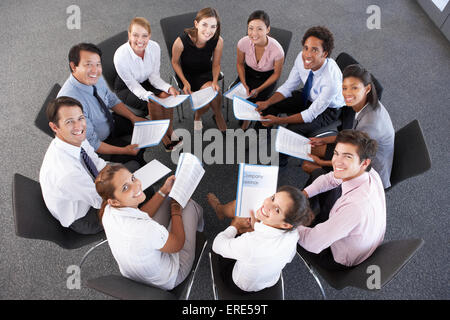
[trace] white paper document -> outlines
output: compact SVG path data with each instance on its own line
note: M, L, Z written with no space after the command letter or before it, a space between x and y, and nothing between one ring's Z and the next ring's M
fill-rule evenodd
M189 153L182 153L180 156L175 174L175 181L171 191L169 194L170 197L175 200L184 208L194 192L198 185L205 172L199 159L195 156Z
M209 103L216 97L218 93L210 86L210 87L205 88L192 93L190 96L191 105L193 110L197 110L203 107Z
M262 119L261 116L256 110L257 105L251 102L237 96L236 95L233 99L233 111L236 118L240 120L245 120L266 121L270 121L267 119Z
M142 185L142 190L146 189L153 184L172 171L160 162L158 160L154 159L138 170L134 172L134 176L140 180Z
M239 167L238 181L236 203L235 216L242 217L250 217L250 212L252 209L254 213L262 206L265 199L276 193L278 173L278 166L254 165L241 163Z
M239 83L234 86L228 91L224 94L225 97L231 100L233 100L234 96L240 97L244 99L247 99L251 96L247 95L247 92L244 86L240 81Z
M185 95L179 94L181 95L174 96L170 95L169 97L165 98L160 98L154 95L150 95L148 98L153 101L156 102L167 109L176 107L189 97L189 95Z
M286 154L295 157L311 161L314 160L307 155L311 153L311 147L310 140L281 126L278 127L276 139L275 144L275 149L277 152Z
M166 133L169 126L170 120L168 119L163 120L143 121L135 122L132 137L131 144L138 144L138 148L144 148L156 145L158 145Z

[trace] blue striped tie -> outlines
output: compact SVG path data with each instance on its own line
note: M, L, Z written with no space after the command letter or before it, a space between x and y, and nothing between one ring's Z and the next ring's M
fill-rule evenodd
M303 88L302 93L304 104L305 107L306 105L310 95L310 91L312 87L313 78L314 74L313 75L312 69L309 74L306 82Z
M112 133L114 128L114 119L111 113L108 109L106 105L99 95L98 95L96 86L93 86L94 91L93 92L94 97L98 100L100 106L107 119L109 125L110 131L110 133Z
M98 171L95 165L92 160L83 148L81 148L81 156L88 170L94 178L95 179L98 175Z

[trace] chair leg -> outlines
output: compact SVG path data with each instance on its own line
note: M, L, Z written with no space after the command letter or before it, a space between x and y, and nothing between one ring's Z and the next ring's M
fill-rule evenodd
M285 300L285 295L284 286L284 282L283 273L281 273L281 277L282 293L282 300Z
M326 295L322 285L318 277L311 266L307 263L299 253L296 254L299 256L306 266L311 274L312 274L317 283L318 284L321 291L322 297L323 295L323 300L327 300Z
M188 288L186 292L186 296L179 300L189 300L190 293L191 291L195 276L197 270L203 255L203 253L205 249L208 242L206 240L203 246L198 260L197 263L191 272L193 273L193 276L188 286Z
M79 265L80 269L81 269L82 266L89 254L98 247L103 244L107 242L109 240L105 239L98 243L87 251L82 258L82 259Z
M212 288L213 290L214 300L218 300L218 296L217 289L215 284L213 270L212 263L211 252L209 252L210 271L211 272Z

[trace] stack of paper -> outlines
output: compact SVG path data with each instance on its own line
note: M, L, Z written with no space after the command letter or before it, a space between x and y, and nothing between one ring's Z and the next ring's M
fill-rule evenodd
M214 91L215 90L211 87L207 87L207 88L202 89L192 93L190 96L191 105L193 110L197 110L205 106L209 103L217 96L218 92Z
M228 91L224 94L224 98L225 97L232 100L235 96L240 97L244 99L247 99L251 96L247 95L247 92L244 86L240 81L239 83L234 86Z
M277 134L275 144L275 149L277 152L286 154L295 157L311 161L314 160L307 155L311 153L311 147L310 140L304 137L285 128L280 126L277 131Z
M140 180L142 185L142 190L144 190L159 180L171 171L170 169L158 161L159 160L154 159L138 170L134 172L134 176Z
M276 193L278 173L278 166L251 165L241 163L239 167L238 181L235 216L242 217L250 217L250 212L251 210L255 212L262 206L265 199Z
M260 114L256 111L257 105L251 102L237 96L236 95L233 99L233 111L237 119L242 120L268 121L270 121L267 119L262 119Z
M205 172L204 168L203 168L201 163L197 157L189 153L181 153L175 175L175 181L169 196L175 200L184 208L197 187L199 183Z
M169 97L165 98L160 98L154 95L150 95L148 98L153 101L168 109L173 108L180 104L190 96L188 95L180 95L182 94L175 96L170 95Z
M144 148L156 145L158 145L166 133L170 122L169 118L164 120L142 121L136 122L135 121L131 143L132 144L139 144L138 148Z

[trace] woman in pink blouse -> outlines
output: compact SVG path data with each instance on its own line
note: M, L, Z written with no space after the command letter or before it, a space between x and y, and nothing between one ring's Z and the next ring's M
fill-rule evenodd
M281 74L284 62L284 52L278 41L268 35L270 31L270 20L268 14L261 10L252 13L248 19L248 35L242 38L237 45L237 69L239 77L236 81L240 81L246 89L248 95L251 95L250 101L254 102L259 101L264 101L269 98ZM245 131L249 125L249 121L244 121L241 127Z

